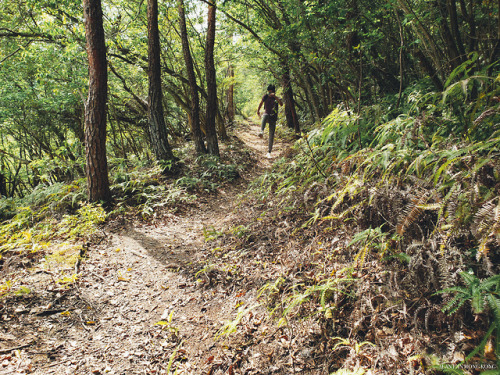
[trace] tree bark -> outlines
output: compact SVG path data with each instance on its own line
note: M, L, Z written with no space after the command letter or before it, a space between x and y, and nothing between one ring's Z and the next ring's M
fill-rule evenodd
M412 24L417 35L419 36L423 43L428 49L428 56L429 54L433 64L432 69L437 72L436 67L440 67L442 65L443 53L439 48L436 42L430 33L426 25L424 25L420 19L411 7L411 4L406 0L396 0L402 10L407 14L415 17L415 21ZM426 57L427 64L432 64L429 62ZM440 77L435 77L438 79Z
M216 126L218 137L220 140L224 141L228 140L227 130L226 129L224 116L222 114L220 110L220 105L217 106L216 122Z
M85 108L85 138L86 160L86 173L88 188L88 197L91 202L103 201L111 202L111 195L109 184L106 150L106 114L107 92L107 67L105 39L102 18L101 0L83 0L83 6L86 37L86 45L89 69L89 87L88 98Z
M500 14L498 15L497 24L497 33L496 40L494 43L490 57L490 67L488 70L488 75L492 76L494 69L495 69L497 65L495 64L498 60L500 53ZM500 9L500 0L498 0L498 8L496 9Z
M229 77L231 81L228 88L226 97L227 105L227 113L228 123L231 124L234 122L235 117L234 96L234 70L232 66L230 65L228 69L228 77Z
M438 76L437 71L436 71L431 63L427 58L424 53L419 50L417 50L414 54L420 61L422 67L425 73L427 73L437 89L440 91L444 91L444 86L442 82Z
M476 30L476 26L474 14L474 0L469 0L468 5L469 3L469 10L467 9L467 5L464 0L460 0L461 11L464 18L469 25L468 41L467 45L468 47L468 51L475 51L477 43ZM499 7L500 5L500 0L499 1ZM500 21L499 24L500 26Z
M206 121L206 133L207 147L209 154L213 155L220 156L217 137L216 128L217 102L216 69L215 71L214 56L215 35L216 27L216 9L215 0L209 3L208 10L207 35L205 53L205 65L207 88L207 98Z
M203 154L207 152L203 139L200 124L200 104L193 61L190 49L185 17L184 0L179 0L178 8L180 32L183 52L188 78L191 96L190 125L191 131L197 154Z
M1 171L0 173L0 199L3 195L3 197L7 197L7 181L3 173Z
M148 118L151 142L153 151L157 160L162 161L172 161L174 158L168 140L162 102L163 98L161 83L161 67L160 46L158 24L158 4L157 0L148 0L148 6L147 10L148 20L148 72L149 84L148 107Z
M450 70L449 73L460 64L460 56L459 52L448 23L449 13L448 15L449 9L447 6L447 0L438 0L438 8L442 18L440 22L441 32L442 37L445 45L445 49L448 55L448 60Z
M459 27L459 21L457 11L456 0L447 0L447 4L448 12L450 16L450 22L451 32L455 40L458 50L460 54L460 61L464 61L466 53Z
M285 71L282 77L282 84L284 92L283 96L285 104L285 114L288 127L293 129L297 135L300 134L300 127L296 111L293 90L291 84L290 74L290 70L288 66L284 66Z
M314 111L315 117L313 117L314 121L321 121L322 117L321 116L319 107L318 98L314 91L313 86L314 88L309 72L304 72L303 77L304 75L304 79L305 87L308 93L309 97L310 98L312 107Z

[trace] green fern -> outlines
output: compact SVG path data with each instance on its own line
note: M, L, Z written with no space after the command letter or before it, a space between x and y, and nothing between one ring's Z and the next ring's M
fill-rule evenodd
M493 304L492 308L498 308L498 303L500 303L500 299L496 297L500 291L500 275L496 275L482 281L473 274L466 272L460 272L461 275L466 285L465 287L457 286L452 287L436 292L442 294L455 293L454 298L446 304L442 311L451 314L455 313L465 302L470 301L474 313L477 314L484 312L486 304L485 305L486 300L491 301L497 301L496 304ZM496 324L500 323L500 316L495 317Z
M461 272L462 279L466 285L464 287L456 286L442 290L436 293L455 293L454 298L445 305L442 310L450 315L454 313L469 300L475 314L483 313L488 305L493 313L493 322L480 344L465 358L464 362L466 362L484 349L491 335L496 329L496 345L495 352L498 359L500 352L500 345L498 341L500 337L500 275L495 275L483 280L479 279L473 274L465 272ZM500 360L497 360L498 364L500 364Z

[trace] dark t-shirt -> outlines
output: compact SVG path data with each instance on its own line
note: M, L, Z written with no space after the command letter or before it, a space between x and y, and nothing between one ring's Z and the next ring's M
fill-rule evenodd
M264 103L264 110L265 114L274 115L278 114L277 113L277 108L276 102L277 104L275 97L272 97L267 94L261 99Z

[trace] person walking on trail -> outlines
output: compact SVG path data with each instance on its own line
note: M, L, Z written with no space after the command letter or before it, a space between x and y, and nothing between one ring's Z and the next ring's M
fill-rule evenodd
M278 114L278 104L282 106L283 104L282 99L275 95L275 86L270 84L267 88L268 93L264 95L258 107L257 113L260 118L261 116L260 110L264 105L264 113L262 116L261 129L258 135L261 139L267 123L269 123L269 131L268 152L266 156L267 158L271 158L272 146L273 148L274 136Z

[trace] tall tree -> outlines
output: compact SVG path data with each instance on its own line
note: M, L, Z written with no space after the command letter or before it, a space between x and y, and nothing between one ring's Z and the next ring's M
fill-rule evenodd
M111 194L109 186L108 171L106 151L106 113L107 91L107 65L105 40L102 17L101 0L83 0L84 19L89 70L89 87L88 98L85 108L85 128L86 170L89 200L93 202L100 201L110 202Z
M216 7L215 0L209 2L208 9L207 35L206 39L205 56L205 64L207 91L206 128L207 147L209 154L219 156L219 150L216 129L217 101L216 70L215 71L214 56L215 35L216 27Z
M201 154L206 153L207 150L203 141L200 125L200 105L196 78L193 61L190 49L185 17L185 6L183 0L179 0L178 7L180 32L183 52L188 78L191 97L191 121L190 123L191 131L195 145L196 153Z
M5 177L3 173L1 171L0 173L0 198L3 197L7 197L7 182Z
M285 70L282 76L283 98L285 105L285 113L287 125L290 128L294 129L295 135L300 135L300 127L296 111L294 98L290 75L290 69L288 68L288 64L284 64Z
M157 160L162 161L167 161L175 159L168 141L162 102L163 98L161 82L161 66L160 45L158 23L158 4L157 0L148 0L147 14L148 18L148 71L149 85L148 108L148 118L151 141L153 151Z
M233 124L235 116L234 95L234 70L232 65L229 65L227 75L230 80L229 86L227 90L226 98L227 104L227 116L229 124Z

